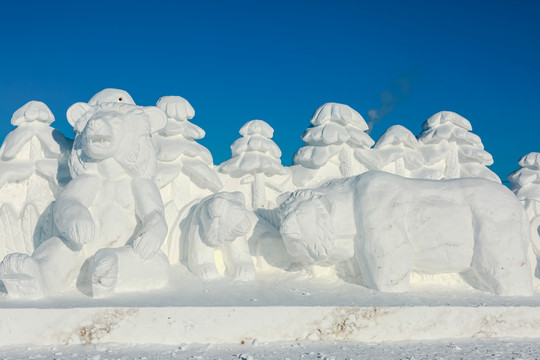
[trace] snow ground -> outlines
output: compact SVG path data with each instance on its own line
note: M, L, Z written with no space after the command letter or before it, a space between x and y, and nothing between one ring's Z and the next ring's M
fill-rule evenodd
M38 347L34 346L16 346L0 347L0 359L38 359L42 360L79 359L105 360L136 359L244 359L346 359L443 359L447 360L458 359L470 360L487 359L540 359L540 340L468 340L454 341L444 340L415 342L372 343L328 342L291 342L240 344L194 344L177 346L147 345L130 346L115 344L53 346Z
M516 297L498 296L474 289L465 283L457 274L421 275L414 274L411 280L411 290L407 293L382 293L346 281L336 276L332 268L316 267L308 271L292 272L277 270L271 273L260 273L254 281L235 281L225 278L208 281L202 281L193 275L183 265L175 264L170 286L161 290L115 294L105 299L94 299L77 290L64 293L50 298L38 300L14 300L9 298L3 290L0 282L0 308L34 308L45 309L99 307L189 307L237 306L252 307L275 306L355 306L359 307L380 306L458 306L473 307L496 306L527 306L540 307L540 279L535 279L535 295L530 297Z

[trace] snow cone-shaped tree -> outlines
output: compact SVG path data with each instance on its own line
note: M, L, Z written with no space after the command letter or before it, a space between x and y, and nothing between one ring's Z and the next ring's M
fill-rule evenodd
M213 159L209 150L195 141L205 137L204 129L188 121L195 116L195 111L187 100L179 96L164 96L158 100L157 106L165 112L168 118L166 127L153 136L154 145L156 149L158 162L156 174L154 180L160 190L165 207L165 215L169 228L169 236L163 246L163 250L176 261L177 251L169 247L177 243L178 239L171 239L170 236L177 236L176 231L178 217L182 208L193 200L202 198L210 194L221 190L223 186L213 165Z
M11 124L18 127L7 135L0 150L0 257L12 252L20 252L31 253L36 246L53 235L55 231L52 215L52 204L55 198L70 178L69 170L67 164L72 142L50 126L54 119L52 112L44 103L37 101L30 101L15 112L11 120Z
M241 128L239 132L243 137L238 139L231 145L232 157L221 165L220 170L236 178L249 175L253 177L252 182L252 208L255 209L266 206L266 178L278 174L285 174L286 170L281 164L280 158L282 153L278 146L271 140L274 130L265 122L261 120L253 120L248 122Z
M168 118L167 126L154 137L154 142L158 150L158 173L154 179L161 189L164 199L173 200L179 205L187 203L195 197L199 197L197 193L207 189L203 196L221 190L223 186L213 166L213 159L209 150L195 141L205 137L205 131L198 126L188 121L194 117L195 111L188 101L179 96L166 96L159 99L157 106L167 114ZM198 189L192 189L192 184Z
M508 178L511 184L511 189L522 202L527 211L530 220L531 220L540 214L540 153L532 152L522 157L519 161L520 168L509 175Z
M317 109L311 119L311 126L303 133L302 138L306 145L299 149L293 157L293 163L309 169L323 170L327 175L322 177L326 179L337 177L346 177L365 172L370 168L369 159L365 157L365 152L355 152L356 149L362 150L370 148L374 143L373 139L365 132L369 127L360 114L347 105L335 103L326 103Z
M379 169L402 176L409 177L414 177L415 170L421 168L424 163L423 156L419 149L419 143L415 136L407 129L400 125L394 125L387 129L385 133L379 138L374 146L374 151L379 162Z
M484 178L501 183L497 175L486 167L493 163L493 157L484 150L480 137L470 132L472 127L469 121L456 113L449 111L441 111L431 116L422 126L423 130L418 138L423 150L426 163L426 167L420 176L432 179L442 179L476 177Z

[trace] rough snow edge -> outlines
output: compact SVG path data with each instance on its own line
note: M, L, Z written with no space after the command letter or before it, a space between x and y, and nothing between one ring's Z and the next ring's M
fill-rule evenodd
M377 342L390 341L472 338L540 338L540 307L345 307L292 307L172 307L138 308L117 307L105 308L37 309L0 309L0 346L21 344L52 345L96 343L165 344L194 343L240 343L255 340L267 342L309 340Z

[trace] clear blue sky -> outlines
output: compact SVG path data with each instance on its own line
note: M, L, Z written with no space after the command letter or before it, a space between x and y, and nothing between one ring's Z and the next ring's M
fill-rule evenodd
M76 101L88 101L93 94L107 86L127 90L139 105L152 105L163 95L180 95L189 100L196 110L194 122L208 133L201 143L211 150L217 164L230 157L230 145L238 136L238 131L245 122L257 118L267 121L275 130L274 140L283 150L282 162L289 165L293 154L302 144L300 137L317 107L326 102L347 103L368 119L368 110L380 107L380 94L389 89L397 94L395 108L375 126L371 136L376 140L390 125L402 124L418 135L423 121L439 110L455 111L469 119L495 161L491 168L503 178L516 167L519 157L531 151L540 151L540 130L538 109L540 100L540 2L536 1L306 1L150 1L146 3L117 1L54 2L12 1L1 3L0 15L0 138L13 129L9 122L13 112L29 100L43 100L57 117L54 126L69 136L71 129L65 118L65 110ZM402 93L398 85L402 80L409 83L409 91Z

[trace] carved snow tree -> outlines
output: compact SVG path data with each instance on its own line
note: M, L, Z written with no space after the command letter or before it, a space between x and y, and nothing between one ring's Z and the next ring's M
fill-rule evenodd
M37 101L31 101L16 111L11 120L11 124L18 127L7 135L0 150L0 257L12 252L32 253L35 247L56 233L52 216L53 202L64 186L70 179L69 170L67 164L72 142L50 125L54 120L54 116L50 110L44 103Z
M179 96L166 96L158 99L157 106L165 112L168 118L166 127L153 136L158 161L156 173L154 180L158 186L165 206L165 214L169 229L169 235L163 249L175 262L178 256L176 248L170 248L178 242L170 236L177 236L176 230L178 218L183 207L195 199L199 199L222 189L223 186L214 167L212 155L208 149L196 142L205 136L204 130L189 121L194 117L195 111L187 100Z
M293 163L309 169L321 170L334 167L325 177L327 179L337 177L347 177L364 172L371 168L370 157L365 157L363 153L355 153L357 149L368 149L375 143L367 133L368 126L360 114L347 105L335 103L326 103L317 109L311 119L311 126L303 133L302 138L306 145L299 149L293 157ZM334 170L337 165L338 173Z
M419 149L419 143L415 136L407 129L400 125L394 125L389 128L383 133L374 146L372 151L375 155L377 159L379 169L388 172L402 176L409 177L414 177L415 170L420 168L424 165L424 160L422 154Z
M528 214L530 220L531 220L540 214L540 153L532 152L522 157L519 161L520 168L509 175L508 178L511 184L511 189L522 202Z
M472 127L469 121L456 113L449 111L442 111L431 116L422 126L423 130L418 137L419 142L422 146L427 166L422 171L421 177L433 179L442 179L476 177L484 178L501 183L497 175L486 167L493 163L493 158L484 148L479 136L470 132Z
M285 174L286 170L281 164L281 151L277 145L271 140L274 130L265 122L261 120L253 120L248 122L240 129L240 133L243 137L237 140L231 145L232 157L221 165L220 170L234 177L242 177L248 175L252 175L252 208L255 209L266 206L266 178L278 174Z

